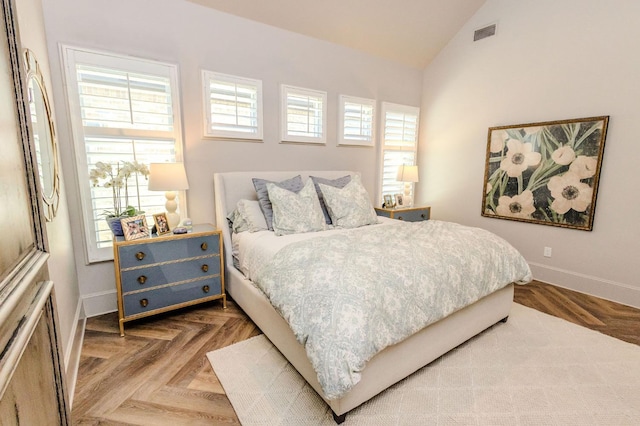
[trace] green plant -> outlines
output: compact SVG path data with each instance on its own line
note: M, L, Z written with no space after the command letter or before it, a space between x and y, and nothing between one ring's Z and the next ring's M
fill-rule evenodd
M129 179L139 174L148 180L149 170L147 166L136 161L131 162L125 161L119 161L114 164L102 162L97 162L94 167L90 171L90 179L94 187L99 186L106 188L111 188L113 200L113 210L108 210L103 213L107 218L116 217L124 217L133 216L144 213L141 209L138 201L138 208L129 204Z

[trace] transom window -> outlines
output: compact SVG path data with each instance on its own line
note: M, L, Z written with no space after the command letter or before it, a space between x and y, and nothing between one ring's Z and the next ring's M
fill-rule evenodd
M281 140L288 142L298 142L322 144L326 143L326 125L327 93L325 92L285 85L281 85Z
M250 139L262 140L263 136L262 111L262 81L203 70L202 73L204 92L205 122L205 136L225 138Z
M375 112L376 100L340 95L339 102L339 122L338 145L345 145L374 146Z

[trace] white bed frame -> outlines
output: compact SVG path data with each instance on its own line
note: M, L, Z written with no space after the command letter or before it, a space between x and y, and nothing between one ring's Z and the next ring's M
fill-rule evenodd
M233 265L231 237L226 217L235 207L238 200L243 199L257 200L252 181L254 177L276 181L284 180L299 174L305 179L310 175L332 179L354 173L349 171L279 171L275 172L245 172L215 173L214 180L216 223L222 229L225 255L225 283L226 291L315 390L329 405L338 424L345 420L346 413L497 322L507 320L513 300L513 284L508 286L449 316L425 328L402 342L387 348L371 359L362 373L360 382L340 399L328 400L324 397L316 375L307 357L304 347L298 343L287 323L271 305L267 298Z

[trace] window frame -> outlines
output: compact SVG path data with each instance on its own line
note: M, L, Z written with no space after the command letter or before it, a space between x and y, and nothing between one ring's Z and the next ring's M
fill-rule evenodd
M202 77L203 101L203 107L204 115L203 119L204 131L204 137L219 139L258 140L263 140L264 131L263 128L263 95L262 80L255 79L228 74L203 69L201 73ZM211 85L211 81L219 81L250 86L254 86L256 90L256 118L257 124L255 133L230 130L218 130L212 129L213 124L212 120ZM236 119L239 117L236 113Z
M174 64L105 51L84 48L70 45L60 44L59 49L63 71L66 99L71 127L70 131L75 159L75 170L77 178L77 187L82 216L81 224L85 257L87 264L111 260L113 259L113 247L98 247L97 232L95 225L94 211L85 138L130 138L134 140L166 140L169 135L174 141L175 157L173 161L183 161L183 144L178 66ZM124 129L120 127L91 127L91 132L87 135L83 121L81 109L76 67L77 64L81 64L119 70L132 73L168 77L170 82L173 130L169 131L134 129ZM185 191L178 191L178 208L182 216L187 217L187 203ZM157 73L162 68L164 73ZM147 211L147 216L152 213Z
M370 99L351 96L341 94L339 97L338 129L337 146L360 146L371 147L375 146L376 130L376 109L377 103L375 99ZM346 111L346 104L348 103L357 104L363 106L368 106L372 108L371 119L371 134L367 139L361 132L360 135L363 139L349 138L345 135ZM361 128L363 120L360 120Z
M281 136L281 141L287 143L298 143L321 144L326 144L327 132L327 92L283 84L281 86ZM321 134L318 136L313 136L293 135L288 133L288 120L289 116L288 112L289 106L288 99L290 94L293 94L305 97L319 97L322 103L321 114Z
M394 193L384 192L385 182L385 152L413 154L413 161L402 161L406 165L417 165L420 118L420 108L412 106L392 103L390 102L381 102L380 115L380 146L379 177L378 204L382 203L385 194L396 194ZM412 147L406 146L389 144L387 140L387 113L399 113L405 115L414 115L416 118L415 133ZM412 198L414 194L415 183L410 183ZM397 185L404 188L404 182ZM396 175L396 169L393 172L394 180ZM403 193L405 189L400 189L399 193Z

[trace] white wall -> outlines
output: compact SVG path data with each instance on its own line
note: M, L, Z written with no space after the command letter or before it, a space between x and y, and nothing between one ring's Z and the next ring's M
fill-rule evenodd
M58 51L58 43L105 50L179 64L186 165L190 188L188 195L188 213L195 222L214 222L213 172L253 170L346 169L361 171L367 190L375 191L378 151L373 148L336 147L337 117L337 96L344 94L416 106L420 105L422 78L422 71L387 61L353 50L221 13L183 0L116 0L107 2L95 0L48 0L44 2L45 20L52 65L54 92L60 125L61 154L65 176L73 189L69 190L72 223L81 223L77 184ZM220 141L202 138L201 68L263 80L265 136L263 143ZM328 91L328 142L326 146L279 144L279 87L281 83ZM112 262L86 266L80 229L73 229L80 288L88 315L115 309L115 286Z
M640 150L636 127L640 118L640 25L640 2L629 0L517 0L488 0L424 72L420 145L421 182L418 188L418 201L432 205L432 217L487 228L504 237L520 250L532 266L535 278L631 305L640 308L640 192L632 173L638 170ZM487 129L494 126L595 116L610 115L593 231L590 232L480 217ZM473 43L473 30L494 22L498 23L497 36ZM553 247L553 257L543 258L544 246Z
M50 257L48 264L50 278L54 283L54 288L59 320L62 348L66 367L68 367L69 359L73 343L72 339L79 315L79 293L71 234L71 230L67 200L67 189L63 178L61 177L61 197L57 215L53 221L46 224L46 232L49 245ZM52 87L46 39L44 28L42 5L40 0L20 0L16 5L17 17L22 47L30 49L34 54L39 64L47 90L50 92ZM56 108L51 104L54 121L56 117Z

